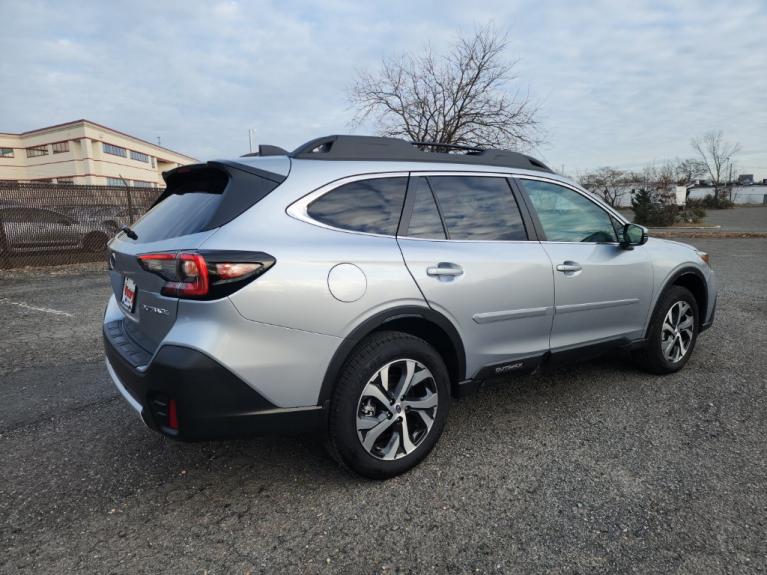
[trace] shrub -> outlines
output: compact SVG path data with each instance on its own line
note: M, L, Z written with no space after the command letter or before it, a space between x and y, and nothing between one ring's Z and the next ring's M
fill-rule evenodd
M650 227L665 227L673 225L676 220L679 210L677 206L665 203L658 198L653 192L643 189L634 194L632 198L632 207L635 215L634 219L636 223Z
M676 222L683 223L698 223L702 221L706 214L704 210L702 210L695 208L690 208L686 207L679 210L676 215Z
M698 223L704 219L706 215L706 211L702 200L694 199L688 199L684 208L678 213L677 221L689 223Z
M702 200L698 200L702 203L703 208L708 209L729 209L733 208L735 204L731 200L722 197L716 198L712 194L707 194Z

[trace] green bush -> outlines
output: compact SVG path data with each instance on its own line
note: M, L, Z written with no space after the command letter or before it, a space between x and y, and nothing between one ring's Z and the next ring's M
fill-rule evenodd
M730 200L726 198L720 197L717 200L712 194L708 194L701 200L697 200L701 202L703 208L708 209L729 209L733 208L735 204Z
M706 212L703 200L693 199L688 199L684 208L678 213L677 221L689 223L697 223L703 220L706 216Z
M663 203L651 192L647 190L639 190L632 198L632 206L634 213L634 220L636 223L650 227L666 227L671 226L675 223L679 210L677 206Z

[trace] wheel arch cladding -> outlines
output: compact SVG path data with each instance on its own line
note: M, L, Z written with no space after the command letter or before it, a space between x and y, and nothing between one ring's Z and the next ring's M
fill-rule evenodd
M325 373L317 403L321 405L330 399L334 386L347 359L367 336L375 332L386 330L408 333L424 340L435 348L444 361L451 379L451 394L456 393L459 382L465 378L466 363L465 350L459 334L452 322L434 310L412 306L389 309L375 315L356 327L335 352Z
M672 276L671 281L666 284L666 289L671 286L674 285L686 288L692 293L696 301L698 307L699 317L699 322L702 323L706 320L708 300L708 293L706 280L701 272L694 268L686 268L677 272Z
M706 320L708 300L707 282L702 272L696 268L692 267L684 267L674 272L667 278L655 301L654 306L657 306L662 296L670 287L677 286L683 287L689 290L692 294L698 307L699 319L699 324L703 324ZM648 331L650 320L648 320Z

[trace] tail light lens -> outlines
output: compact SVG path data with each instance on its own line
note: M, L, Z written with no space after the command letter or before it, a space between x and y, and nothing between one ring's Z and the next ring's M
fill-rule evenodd
M234 292L264 273L274 265L275 259L268 254L260 252L245 252L202 251L198 252L167 252L144 254L138 256L138 261L142 268L167 280L160 292L164 295L183 298L209 300L221 298Z

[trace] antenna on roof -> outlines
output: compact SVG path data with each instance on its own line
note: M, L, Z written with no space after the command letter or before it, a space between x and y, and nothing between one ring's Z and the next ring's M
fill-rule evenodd
M249 142L249 150L252 155L253 153L253 145L254 139L253 137L256 130L255 128L250 128L249 130L248 128Z

